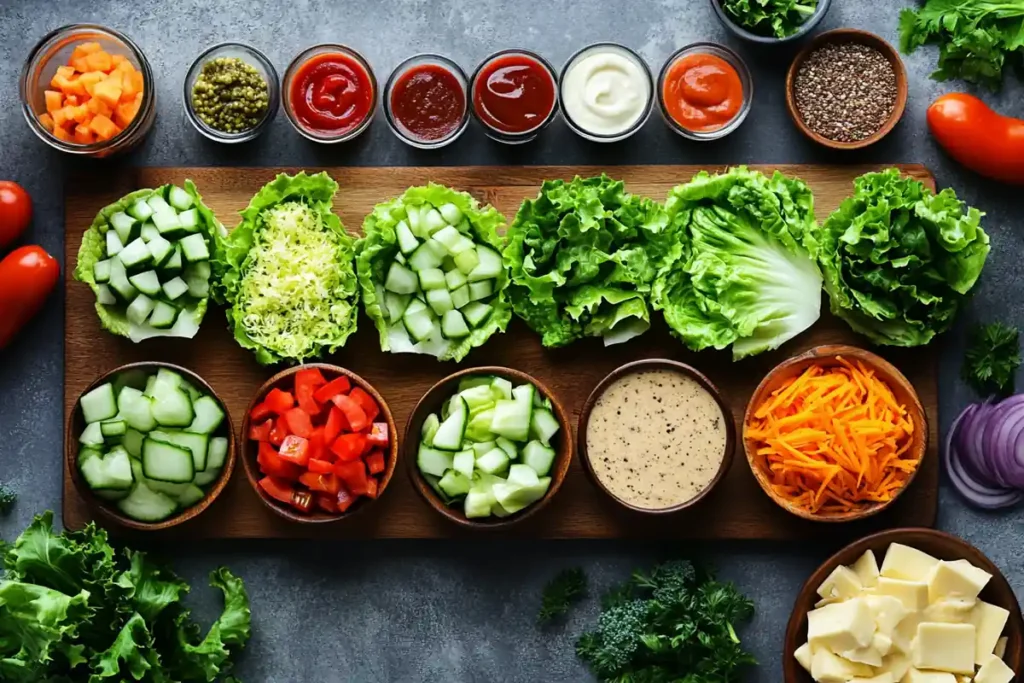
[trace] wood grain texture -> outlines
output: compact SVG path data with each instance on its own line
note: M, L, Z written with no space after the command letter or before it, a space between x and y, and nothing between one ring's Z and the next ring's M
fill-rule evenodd
M99 209L133 189L193 179L209 205L230 228L253 194L279 172L296 172L301 169L249 168L138 168L113 176L73 178L66 190L65 417L84 388L100 374L128 361L159 360L180 364L202 375L223 399L238 425L253 394L275 371L259 366L251 353L238 347L227 330L223 312L213 306L195 340L151 340L138 345L100 330L91 289L71 278L82 235ZM780 509L761 491L741 453L716 491L695 508L657 519L641 518L611 501L587 479L578 461L573 462L561 491L542 512L508 529L486 533L535 538L674 538L795 539L848 534L851 538L885 526L934 526L938 504L937 365L934 347L882 352L915 384L930 421L930 445L922 469L912 486L891 509L867 521L838 527L801 520ZM507 331L473 352L460 366L505 365L532 374L550 387L571 415L573 431L587 395L606 374L624 362L661 356L692 364L720 388L738 427L748 400L761 378L779 361L820 344L866 344L844 325L827 314L813 328L774 352L733 364L727 352L691 353L669 335L658 314L650 332L626 344L605 349L599 340L583 340L565 349L547 350L526 326L515 318ZM356 233L374 204L400 194L406 187L433 181L468 191L482 201L492 203L511 221L522 199L535 195L542 180L605 172L626 181L628 190L663 200L670 187L687 180L701 168L692 166L539 167L327 168L341 186L335 208L349 231ZM433 512L416 494L408 477L397 476L382 499L363 515L331 525L293 525L263 507L239 470L222 495L201 517L160 534L168 538L267 538L282 537L371 538L422 538L463 537L482 532L462 529ZM323 360L347 367L371 382L387 399L401 433L417 401L430 386L458 368L423 356L383 354L372 321L361 315L358 330L343 350ZM766 173L777 169L803 178L814 189L819 219L824 217L852 192L852 180L875 166L751 166ZM66 527L79 528L91 519L89 509L78 496L65 471L63 516ZM930 173L923 166L901 166L902 171L935 187Z

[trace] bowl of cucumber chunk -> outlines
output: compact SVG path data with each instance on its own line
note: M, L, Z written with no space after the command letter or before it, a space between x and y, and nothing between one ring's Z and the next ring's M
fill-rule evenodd
M574 448L568 420L562 406L546 386L525 373L505 367L477 367L455 373L435 384L419 401L407 425L403 445L413 485L430 506L454 523L471 528L498 528L523 520L543 507L559 490L571 461Z
M202 378L183 367L157 362L126 364L98 378L81 394L69 419L65 448L71 478L82 497L101 514L127 527L140 530L161 530L180 524L202 513L221 492L231 476L236 460L233 426L224 405Z

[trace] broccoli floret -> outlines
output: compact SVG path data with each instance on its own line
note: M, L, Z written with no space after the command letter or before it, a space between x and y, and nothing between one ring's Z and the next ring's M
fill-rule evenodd
M17 498L17 495L14 490L4 483L0 483L0 514L7 514L13 506Z

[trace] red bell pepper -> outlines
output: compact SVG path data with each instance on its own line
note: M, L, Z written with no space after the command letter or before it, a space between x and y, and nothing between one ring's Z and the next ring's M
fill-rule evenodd
M385 470L386 466L384 454L381 450L374 450L367 456L366 461L367 468L370 474L373 475L381 473Z
M353 461L336 463L335 468L335 472L342 481L347 491L355 496L365 495L368 492L366 468L362 460L355 460Z
M310 415L300 408L293 408L284 413L283 418L290 434L293 434L304 438L308 438L313 429Z
M260 469L264 474L286 480L297 480L302 473L302 469L296 465L282 459L272 445L267 442L260 442L257 459Z
M336 505L340 513L347 511L350 506L356 501L356 497L343 488L337 493Z
M367 437L370 444L374 446L385 448L388 446L389 441L388 424L385 422L374 422L371 427L370 432Z
M348 377L340 376L317 388L312 398L321 403L324 403L331 400L334 396L347 393L351 387Z
M313 504L313 495L307 491L298 490L288 482L268 475L259 481L259 486L272 498L295 508L302 512L309 512Z
M321 474L334 473L334 463L324 460L310 458L307 464L308 471L312 473Z
M314 494L314 503L316 507L325 512L332 514L337 514L340 512L337 504L337 496L320 493Z
M372 422L380 413L379 406L373 397L363 389L355 386L349 394L349 397L358 403L366 415L368 422Z
M276 415L280 415L295 406L294 397L289 393L276 388L272 388L263 401L268 409Z
M327 382L317 368L305 368L296 372L295 377L295 395L299 407L311 416L316 415L320 412L320 406L314 398L315 391Z
M337 457L340 462L347 462L357 460L362 456L367 445L366 436L360 433L353 433L349 434L342 434L332 443L330 449Z
M276 446L280 446L283 442L285 437L289 435L289 431L283 416L277 418L271 431L269 437L271 443Z
M329 411L327 420L323 428L324 440L325 444L330 444L344 430L348 430L348 425L340 409L332 405Z
M377 498L379 490L379 484L376 478L371 477L366 480L366 496L373 499Z
M332 398L332 400L342 413L348 424L350 430L356 432L360 432L369 427L370 423L365 411L359 403L349 396L343 395L338 395Z
M271 431L273 427L273 419L268 419L259 423L251 422L248 438L255 441L269 441Z
M328 455L329 451L327 449L322 427L317 427L312 430L308 439L309 445L309 459L327 460L332 459L332 456Z
M307 472L298 478L300 482L313 491L337 495L341 488L341 482L335 474L331 473L321 474L311 472Z
M289 435L284 440L277 455L283 460L301 467L305 467L308 463L309 459L309 443L307 439L296 435Z
M253 407L250 413L250 420L254 422L261 421L272 418L274 414L272 409L265 402L261 402Z

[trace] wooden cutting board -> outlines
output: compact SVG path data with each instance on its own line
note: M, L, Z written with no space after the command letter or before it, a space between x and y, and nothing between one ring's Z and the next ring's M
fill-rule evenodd
M75 179L66 190L65 417L82 391L100 374L128 361L159 360L182 364L203 376L226 402L238 430L250 397L272 373L236 344L227 329L223 311L212 306L195 340L152 340L136 345L100 330L89 287L71 278L82 235L100 208L133 189L194 180L207 203L230 229L253 194L279 172L296 172L300 169L246 168L138 168L110 177ZM933 526L936 519L939 481L936 347L885 351L881 353L901 369L917 388L929 419L930 444L924 464L912 486L890 510L862 523L838 527L801 521L776 507L753 479L740 445L730 472L716 491L693 510L649 520L621 510L589 482L579 462L574 461L561 490L546 509L501 534L537 538L669 538L792 539L863 534L872 529L890 526ZM377 333L368 317L360 316L359 330L339 353L327 360L350 368L374 384L390 404L400 432L420 396L436 381L462 366L505 365L534 374L557 393L575 423L590 391L607 373L622 363L648 357L670 357L694 365L716 383L731 406L738 429L747 400L762 377L780 360L818 344L832 343L866 344L841 322L826 314L813 328L776 351L734 364L727 352L690 353L670 335L658 314L650 332L624 345L604 348L599 340L585 340L559 350L544 350L535 334L517 320L457 366L420 356L385 354L379 350ZM481 201L493 204L511 221L522 199L534 196L543 180L601 173L624 179L630 191L663 200L670 187L688 180L699 166L625 166L611 167L327 168L341 186L334 208L350 232L360 232L362 220L374 204L400 194L407 187L432 181L469 191ZM221 498L199 517L163 534L181 538L436 538L468 535L429 508L413 488L403 461L386 494L367 512L333 525L293 525L265 510L239 467ZM851 192L853 178L873 167L778 166L778 170L801 177L814 189L819 220L824 218ZM78 529L93 518L89 508L74 489L65 467L63 520L67 528ZM934 179L923 166L901 166L902 171L934 187ZM768 174L777 167L755 166Z

